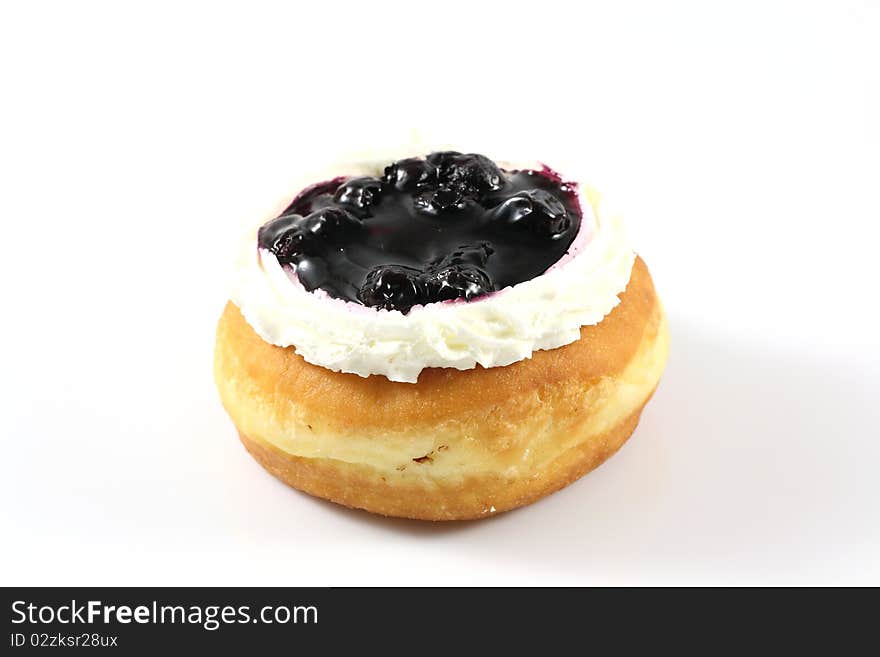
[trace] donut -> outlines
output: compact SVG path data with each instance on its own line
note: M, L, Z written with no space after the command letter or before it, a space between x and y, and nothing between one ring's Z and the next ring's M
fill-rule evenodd
M535 180L498 168L508 179L489 192L496 168L446 175L462 187L448 194L465 199L462 207L428 210L425 226L442 220L444 210L467 228L448 239L486 245L487 259L451 258L449 245L435 248L422 269L395 250L387 263L361 265L372 239L387 249L388 238L371 223L379 210L333 216L334 207L357 207L366 195L388 195L377 202L396 208L395 192L407 199L406 221L422 221L419 194L434 203L432 185L399 185L400 169L410 165L419 178L418 162L432 160L407 159L374 177L340 177L299 194L300 212L284 211L260 230L244 252L250 267L269 253L276 287L257 303L257 292L235 292L223 311L216 332L214 371L220 399L247 451L271 474L297 490L347 506L382 515L432 521L480 519L529 504L577 480L613 455L636 429L641 412L659 383L668 355L669 333L664 312L645 262L625 247L615 261L612 247L583 272L579 263L590 256L590 244L602 240L602 220L589 229L585 217L599 217L599 197L567 183L552 170L528 170ZM310 244L317 213L337 231L329 241L333 254L320 262L321 245ZM501 287L513 259L541 274ZM515 257L516 249L552 249L550 266ZM568 204L518 187L533 186L540 175L542 185ZM378 286L375 279L393 266L403 267L401 275ZM538 292L522 287L544 277L554 285ZM306 282L320 264L324 282L309 289ZM499 252L508 260L494 269L485 263ZM361 286L345 296L346 275ZM461 286L449 291L431 281L437 279ZM519 227L522 216L545 224ZM282 264L293 248L302 260ZM259 290L269 286L262 280L264 265L259 265ZM332 190L333 203L315 201ZM256 274L244 289L257 289ZM472 236L496 236L484 243ZM311 230L304 238L290 232ZM442 179L442 166L431 174Z

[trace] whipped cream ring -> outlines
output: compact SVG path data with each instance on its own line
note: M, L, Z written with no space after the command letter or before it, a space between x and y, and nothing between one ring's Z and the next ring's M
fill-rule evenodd
M395 310L376 309L332 297L320 290L307 291L291 268L282 266L271 252L257 248L257 226L244 238L237 261L231 299L257 334L268 343L283 347L292 346L307 362L335 371L363 376L382 375L392 381L415 383L424 368L471 369L479 365L485 368L500 367L531 357L535 351L557 348L580 339L580 327L598 324L616 305L629 280L635 258L620 218L604 213L597 193L577 184L577 194L582 213L580 229L566 254L542 275L469 301L455 300L413 307L407 315ZM382 170L376 162L339 167L335 175L373 175ZM501 165L508 169L541 168Z

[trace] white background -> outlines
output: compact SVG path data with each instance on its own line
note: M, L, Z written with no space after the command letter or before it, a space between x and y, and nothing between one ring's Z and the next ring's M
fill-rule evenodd
M360 3L357 9L339 1L278 4L4 3L0 15L0 277L3 295L0 488L1 584L805 584L880 583L880 375L877 278L880 190L880 7L870 2L653 3L457 2ZM352 150L395 148L417 130L427 141L576 168L625 212L636 247L649 263L670 316L674 344L666 376L633 439L610 462L569 488L524 510L477 523L438 526L377 518L307 497L276 482L246 455L216 397L211 370L214 325L225 300L224 278L239 231L287 196L294 174Z

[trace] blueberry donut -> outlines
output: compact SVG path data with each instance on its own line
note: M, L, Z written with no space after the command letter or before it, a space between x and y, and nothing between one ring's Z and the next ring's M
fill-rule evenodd
M389 162L350 166L334 177L307 185L279 212L247 236L238 259L231 298L220 319L216 337L215 377L222 402L248 451L266 470L296 489L351 507L385 515L432 520L481 519L534 501L576 480L611 456L631 434L665 367L669 337L664 313L645 263L630 249L620 218L605 214L596 193L542 165L522 167L496 163L484 155L446 151Z

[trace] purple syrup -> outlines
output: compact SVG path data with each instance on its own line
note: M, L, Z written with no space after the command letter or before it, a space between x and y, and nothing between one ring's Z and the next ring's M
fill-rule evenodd
M539 276L564 256L579 230L581 214L575 188L546 166L541 171L525 170L504 171L483 155L440 152L421 158L410 158L389 164L382 177L338 178L314 185L301 192L281 215L264 225L259 232L259 246L271 250L282 264L294 266L299 280L307 290L323 289L331 296L375 308L395 309L405 313L415 305L456 299L469 300Z

